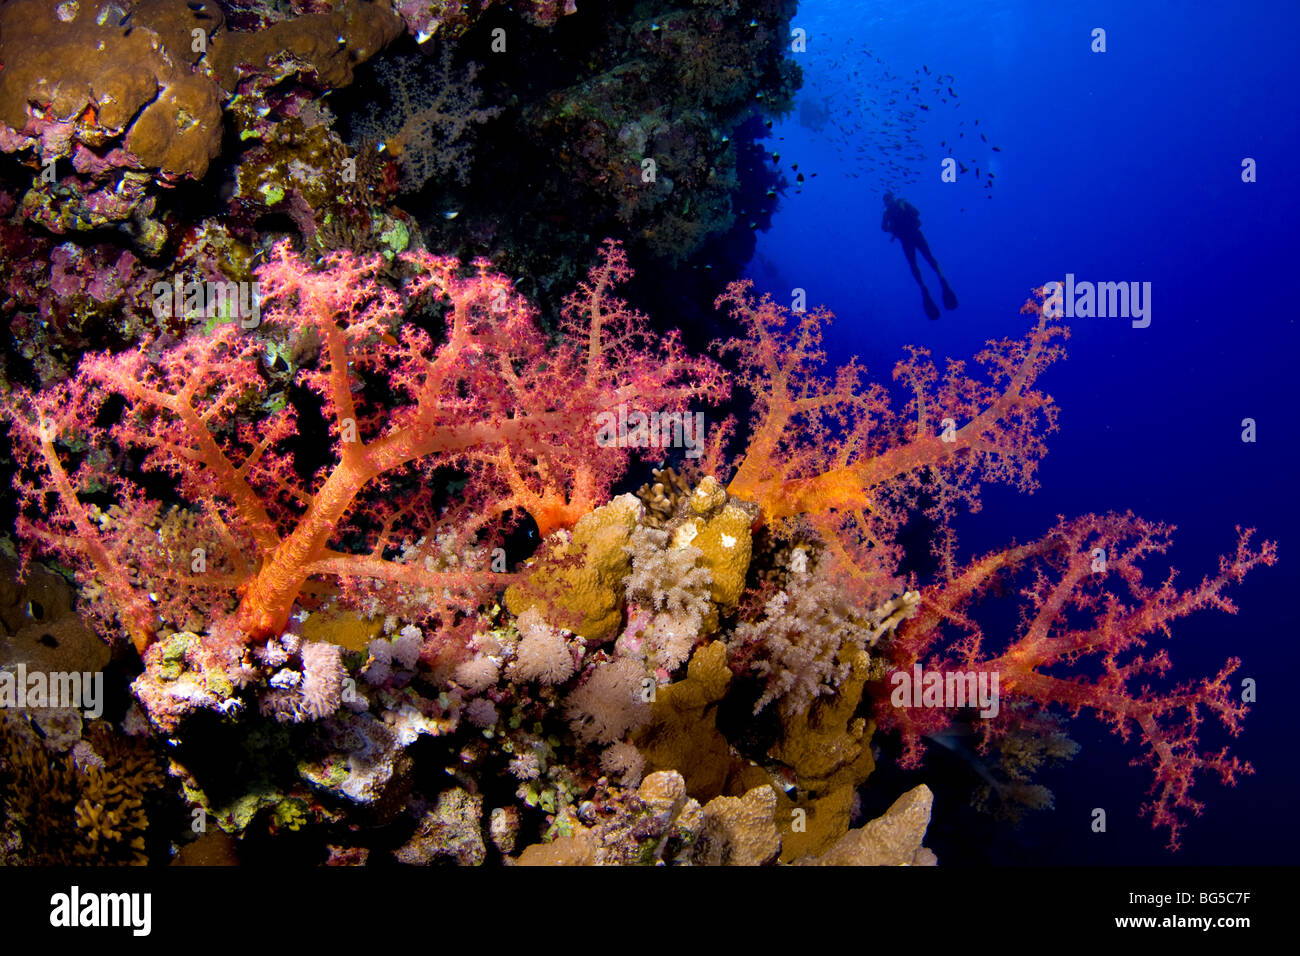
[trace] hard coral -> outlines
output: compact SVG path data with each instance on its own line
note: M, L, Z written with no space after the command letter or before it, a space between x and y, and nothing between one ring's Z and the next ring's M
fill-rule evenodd
M0 714L0 817L6 830L15 829L22 839L17 861L29 865L141 865L148 862L145 838L149 824L144 801L166 781L160 763L147 742L120 736L104 723L93 724L85 739L95 757L78 766L74 754L52 754L22 719Z
M386 3L340 0L332 11L283 20L253 34L226 29L222 7L171 0L53 4L38 0L12 0L0 6L0 56L6 81L0 85L0 151L30 153L39 168L70 158L72 172L53 180L40 174L22 204L25 215L58 233L133 222L151 236L162 228L143 224L156 210L155 186L202 178L221 149L224 105L245 77L264 75L276 82L296 74L324 88L350 83L354 66L372 56L401 32L401 22ZM150 239L148 251L157 252L160 242Z

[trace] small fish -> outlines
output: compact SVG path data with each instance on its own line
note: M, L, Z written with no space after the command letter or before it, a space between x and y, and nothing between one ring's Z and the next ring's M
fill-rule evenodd
M950 96L957 99L957 95L952 90L951 86L948 86L947 91Z
M452 220L458 217L460 213L459 210L450 209L443 212L443 218L446 220Z
M992 150L996 152L1000 152L1002 151L1000 147L994 146L993 145Z

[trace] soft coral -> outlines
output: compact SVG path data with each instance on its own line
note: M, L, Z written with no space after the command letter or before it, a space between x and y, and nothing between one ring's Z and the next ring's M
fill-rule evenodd
M418 252L404 257L414 274L400 294L379 280L380 261L336 252L314 269L281 243L258 273L265 325L320 342L319 359L301 380L318 395L330 424L335 459L303 488L287 442L298 434L294 409L288 406L232 428L231 421L265 385L258 369L264 341L229 323L172 343L160 336L130 353L89 355L69 382L36 394L16 389L3 404L16 440L24 537L58 551L106 593L137 648L143 649L177 602L210 590L212 616L224 618L237 596L235 624L245 640L263 640L284 628L298 594L313 576L418 588L454 606L470 607L482 585L500 586L503 577L447 557L449 539L464 552L500 518L516 510L531 514L543 534L569 523L602 501L627 464L629 451L596 442L596 415L619 407L683 411L692 400L723 395L726 384L714 363L686 356L675 337L655 337L644 319L612 294L629 273L621 247L606 242L594 269L565 306L563 341L550 346L531 308L508 280L478 260L467 274L457 260ZM221 573L198 572L182 583L189 555L134 548L159 510L120 466L125 455L142 451L143 469L172 475L196 525L191 539L220 556ZM399 495L399 485L424 487L446 465L467 475L458 508L436 515L423 494ZM415 300L434 301L445 311L445 326L437 339L414 322L389 331ZM108 430L96 426L112 395L125 406ZM74 467L58 441L92 443ZM96 521L95 496L112 501L114 521ZM139 583L167 581L171 593L146 593ZM362 551L346 545L368 535Z
M962 361L950 360L942 375L924 350L914 348L893 372L908 394L901 404L883 386L866 382L864 369L854 360L838 368L832 381L822 375L821 328L834 316L824 309L794 314L767 296L756 297L749 282L734 282L718 300L742 326L746 336L723 343L721 351L738 353L742 374L739 382L755 395L754 420L747 448L729 485L729 493L759 503L765 521L779 524L799 516L812 523L870 600L880 600L897 590L901 527L919 510L944 526L960 505L977 510L984 481L1001 481L1027 491L1034 490L1036 465L1046 451L1045 436L1055 429L1057 409L1051 397L1034 387L1041 372L1064 354L1061 343L1069 331L1032 300L1025 308L1036 320L1026 339L993 341L976 357L985 374L971 375Z
M842 580L872 606L899 588L900 531L917 511L931 519L941 570L937 581L922 588L918 614L903 624L882 656L898 672L922 663L932 671L951 667L997 674L1009 702L1091 712L1125 738L1138 729L1156 776L1145 811L1177 847L1181 813L1201 811L1190 791L1196 774L1210 771L1229 784L1251 767L1225 752L1202 752L1197 738L1204 714L1212 714L1234 736L1240 729L1245 705L1231 697L1228 678L1241 662L1231 658L1214 679L1156 691L1141 680L1171 667L1167 652L1146 653L1151 635L1168 634L1172 621L1204 608L1236 611L1223 592L1253 568L1277 560L1273 542L1250 546L1251 531L1240 531L1236 553L1221 560L1219 574L1186 591L1175 586L1172 573L1159 587L1143 583L1142 560L1168 550L1172 529L1125 513L1065 520L1040 540L995 551L958 568L951 524L959 505L977 511L983 481L999 481L1030 492L1058 412L1052 398L1035 387L1040 373L1065 353L1060 341L1069 333L1043 305L1043 289L1024 306L1034 323L1025 339L993 341L976 357L985 374L972 376L961 361L949 361L942 375L924 350L916 349L893 372L908 394L900 404L880 385L867 385L856 361L840 368L832 382L822 376L821 328L832 316L824 310L797 314L735 282L720 299L747 334L722 346L741 355L742 384L755 395L755 418L746 452L728 487L730 493L758 502L765 520L778 525L798 518L814 526L843 574ZM989 592L1018 575L1030 576L1023 591L1021 628L1011 640L986 648L977 609ZM882 727L903 730L907 762L919 760L921 736L946 729L952 711L882 705L876 716ZM981 723L984 743L1012 728L1012 709L1004 706L1001 718Z

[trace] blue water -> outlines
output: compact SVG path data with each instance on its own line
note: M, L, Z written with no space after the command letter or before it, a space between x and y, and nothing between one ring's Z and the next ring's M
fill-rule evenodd
M1300 850L1295 814L1300 788L1292 730L1300 661L1296 598L1300 591L1300 526L1296 506L1297 327L1293 289L1300 192L1293 163L1300 150L1291 46L1300 28L1300 6L1293 2L1249 3L1230 12L1219 3L1089 3L806 0L793 23L808 33L804 93L829 106L848 133L807 128L798 112L772 130L769 146L811 178L787 189L770 229L761 235L749 275L782 300L797 286L838 315L826 343L835 359L858 353L881 381L909 342L942 356L969 357L990 337L1022 335L1027 323L1017 310L1032 288L1071 272L1082 280L1151 282L1151 326L1141 330L1122 318L1073 319L1068 361L1051 369L1042 383L1063 409L1033 497L990 489L984 511L958 526L967 554L1038 536L1063 515L1126 509L1179 527L1171 559L1188 587L1217 569L1217 556L1233 547L1238 523L1279 542L1280 563L1257 571L1232 592L1240 613L1203 612L1178 622L1168 645L1180 680L1214 673L1225 658L1239 655L1260 689L1242 736L1231 743L1258 771L1231 790L1204 778L1195 790L1207 809L1186 828L1179 854L1134 814L1151 776L1127 763L1138 753L1084 716L1071 726L1083 753L1044 779L1056 792L1057 809L1038 814L1019 831L1001 828L978 846L950 848L949 858L1062 863L1293 863ZM898 245L880 230L881 194L890 187L919 208L930 245L960 300L960 308L930 322ZM924 89L916 137L912 175L870 169L867 160L900 136L886 104L923 64L936 74L950 74L957 99L945 103ZM996 175L990 191L970 172L953 184L939 181L942 140L961 142L961 159ZM1107 833L1093 833L1089 825L1094 806L1108 809ZM1258 182L1242 183L1241 162L1257 161ZM1090 51L1095 27L1106 29L1106 53ZM1257 442L1241 441L1244 418L1257 422ZM959 812L941 793L935 815ZM933 273L921 263L932 294L939 296Z

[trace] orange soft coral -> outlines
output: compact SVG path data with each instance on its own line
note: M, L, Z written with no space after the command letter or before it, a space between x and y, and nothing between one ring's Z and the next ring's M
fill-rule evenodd
M1052 398L1033 387L1042 371L1064 354L1060 343L1069 332L1041 308L1041 298L1025 306L1036 322L1026 339L994 341L976 357L985 374L970 376L963 361L949 361L942 375L922 348L894 368L894 378L906 387L909 397L900 407L882 385L865 383L863 368L854 360L839 368L833 381L822 378L821 327L833 317L824 309L793 315L766 295L756 299L749 282L735 282L718 301L742 326L746 335L723 344L723 352L739 354L743 385L755 395L755 419L748 445L727 491L759 504L766 522L781 522L801 514L812 522L835 554L875 600L897 590L898 530L918 510L945 524L960 503L977 510L983 481L1001 481L1027 491L1035 488L1035 469L1046 450L1044 437L1054 430L1057 410Z

